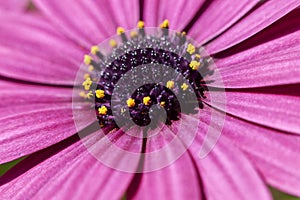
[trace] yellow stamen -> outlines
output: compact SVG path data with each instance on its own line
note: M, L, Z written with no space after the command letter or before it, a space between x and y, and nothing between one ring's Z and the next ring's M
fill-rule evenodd
M111 47L115 48L116 46L117 48L117 42L115 40L111 39L109 42Z
M183 31L181 34L181 36L186 36L186 32Z
M86 96L85 92L81 91L79 94L79 96L85 98Z
M91 78L87 78L82 84L83 85L85 90L90 90L91 84L92 86L92 82Z
M202 57L201 56L200 54L195 54L195 59L198 60Z
M165 102L163 101L159 103L161 104L160 105L161 107L165 107Z
M90 74L87 73L84 75L84 79L86 79L90 78Z
M125 32L124 28L120 27L118 27L117 30L117 35L120 35L124 33Z
M146 105L150 105L151 101L151 98L148 96L143 98L143 103Z
M175 84L174 81L169 81L166 83L166 87L170 89L173 89Z
M182 90L185 91L187 90L189 86L185 83L184 82L181 86Z
M133 31L130 33L130 37L133 38L137 37L138 35L139 34L135 31Z
M190 44L188 44L187 51L190 55L191 54L195 53L196 49L194 45Z
M101 106L103 107L99 108L98 109L99 114L104 115L106 115L108 110L106 107L107 106Z
M94 68L91 64L88 68L89 71L93 71L94 69Z
M85 55L84 58L84 62L86 65L90 65L92 61L93 60L91 56L87 55Z
M93 93L94 92L90 91L86 94L86 98L89 99L93 97Z
M137 24L137 28L141 29L144 28L144 24L145 25L143 21L139 21Z
M135 106L135 100L131 98L129 98L126 102L128 107L130 107L130 108Z
M92 46L91 48L91 52L94 56L95 55L100 51L98 46Z
M201 63L197 61L194 60L192 61L191 62L189 65L193 70L198 70L198 68L199 68Z
M160 27L163 28L168 28L169 26L169 22L166 18L161 25L160 23Z
M105 92L102 90L97 90L95 91L96 97L101 99L105 97Z

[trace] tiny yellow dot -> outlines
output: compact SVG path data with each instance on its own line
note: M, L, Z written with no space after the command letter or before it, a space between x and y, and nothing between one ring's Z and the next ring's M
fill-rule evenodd
M195 59L199 60L201 57L201 55L199 54L195 54Z
M93 71L94 69L94 68L91 64L88 68L89 71Z
M150 105L151 101L151 98L148 96L143 98L143 103L146 105Z
M182 36L186 36L186 32L183 31L181 34Z
M130 108L135 106L135 100L131 98L129 98L126 102L128 107L130 107Z
M93 97L93 93L94 92L90 91L86 94L86 98L89 99Z
M84 75L84 79L86 79L90 78L90 74L87 73Z
M107 106L101 106L101 108L98 108L98 110L99 114L104 115L106 115L108 110L106 107Z
M87 55L85 55L84 58L84 62L86 65L90 65L92 61L93 60L91 56Z
M110 46L114 48L117 47L117 42L115 40L111 39L109 42Z
M140 29L144 28L144 24L145 26L144 21L140 21L137 23L137 27Z
M139 34L135 31L133 31L130 33L130 37L133 38L137 37L138 35Z
M105 97L105 92L102 90L96 90L95 93L97 98L101 98L100 99Z
M165 19L160 26L162 28L168 28L169 26L169 21L166 19Z
M161 107L165 107L165 102L163 101L159 103L161 104L160 105Z
M81 84L83 85L85 90L90 90L91 84L92 86L92 81L90 77L89 77Z
M166 83L166 87L170 89L173 89L175 85L174 81L169 81Z
M191 54L195 53L196 49L194 45L190 44L188 44L187 51L190 55Z
M182 90L185 91L187 90L189 86L185 83L184 82L181 86Z
M124 28L120 27L118 27L117 30L117 34L120 35L124 33L125 32Z
M200 66L201 63L197 61L194 60L192 61L191 62L189 65L192 69L193 70L198 70Z
M79 94L79 96L85 98L86 96L85 92L81 91Z
M100 51L98 46L92 46L91 48L91 52L94 56L95 55Z

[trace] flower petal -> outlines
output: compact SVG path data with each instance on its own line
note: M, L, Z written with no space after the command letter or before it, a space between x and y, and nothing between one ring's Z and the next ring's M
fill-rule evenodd
M262 125L288 132L300 134L300 126L299 122L300 114L299 112L300 108L300 100L299 93L297 96L284 94L269 93L263 93L264 91L268 91L268 88L262 88L261 90L257 89L253 89L249 91L241 91L239 90L227 91L226 96L226 110L222 110L225 112L246 120ZM290 89L299 89L299 84L294 86L283 86L271 88L270 87L270 91L275 90L278 92ZM219 103L223 102L223 99L214 99L215 102ZM218 105L213 105L211 106L215 106L219 109ZM210 91L210 93L218 93L216 92ZM218 95L214 95L214 97L218 98ZM211 104L210 102L207 103Z
M91 0L81 1L67 0L63 1L55 0L51 1L43 0L33 0L36 4L44 13L57 27L60 30L65 34L86 48L90 48L91 46L99 43L103 40L115 34L116 26L122 26L126 28L133 28L138 21L139 11L139 7L138 0L128 1L115 0L111 1L105 0L107 1L99 0L95 1Z
M12 11L25 11L27 4L28 6L29 0L0 0L0 9Z
M77 199L120 199L124 194L134 175L133 173L123 173L104 166L101 162L94 158L78 138L71 137L67 140L32 155L27 158L12 169L0 179L0 196L7 198L28 198L47 199L51 198L62 199L68 198ZM96 148L99 148L95 142L95 138L93 137L89 138ZM118 132L111 132L115 137L118 137Z
M182 156L175 161L175 160L168 166L162 169L142 174L141 181L140 183L138 179L133 183L132 187L138 187L137 191L133 192L131 187L129 190L129 194L130 198L137 199L202 199L202 191L201 178L199 177L199 173L195 167L189 153L185 152ZM161 143L169 143L166 141L152 141L147 143L146 148L146 152L150 153L153 149L159 150L161 147ZM145 165L150 164L148 163L153 161L147 159L151 157L149 157L145 153ZM169 134L175 134L169 129L161 130L165 132L170 132ZM166 133L161 133L164 135L169 135ZM168 157L172 159L172 154ZM162 157L169 156L167 155L162 155ZM182 147L177 148L184 148L182 143ZM169 152L171 154L173 153Z
M209 53L212 54L222 51L235 45L252 36L265 28L281 18L291 11L299 6L300 2L297 0L291 0L287 2L284 0L277 0L275 1L267 1L252 12L244 18L234 26L228 30L218 38L212 41L206 48Z
M51 27L51 25L44 20L29 16L9 15L10 16L0 15L0 20L5 20L6 22L1 25L0 37L6 39L0 41L0 54L3 59L0 60L0 74L11 78L35 82L50 84L55 84L72 85L77 71L79 68L84 52L72 42L68 40Z
M207 8L194 23L189 32L190 36L201 44L203 44L220 34L225 30L231 26L241 18L258 3L258 1L246 0L230 0L232 1L215 0L210 3Z
M219 138L218 142L210 153L206 157L201 159L199 154L204 138L204 134L208 128L214 128L219 126L217 121L211 123L209 114L205 109L201 111L203 116L201 122L200 120L199 133L194 142L189 149L201 173L207 199L247 199L251 200L256 199L272 199L268 189L263 182L261 178L253 166L241 151L234 147L232 142L223 136ZM187 116L184 117L188 117L191 122L198 123L198 119Z
M4 163L29 154L54 144L78 132L74 125L72 109L71 103L57 103L55 104L50 104L47 106L39 109L38 107L34 110L35 106L27 108L27 112L22 112L22 111L0 119L0 162ZM74 108L77 109L82 109L82 115L86 114L84 108ZM85 122L86 124L93 122Z
M217 82L210 85L217 87L223 87L217 84L223 81L226 88L246 88L278 85L300 83L300 70L299 66L300 54L300 30L298 30L286 35L259 45L231 56L220 59L215 61L221 75L215 77L212 75L211 79ZM223 80L219 80L221 76Z
M300 175L299 171L300 163L299 157L300 151L300 137L297 135L293 135L278 131L258 126L238 119L230 116L227 116L223 132L225 137L229 138L235 145L242 149L264 178L270 185L288 193L295 195L300 196Z
M145 0L143 8L144 19L147 26L152 27L157 27L166 19L170 20L170 27L175 30L182 30L189 22L201 7L205 0L192 0L188 1L182 0Z

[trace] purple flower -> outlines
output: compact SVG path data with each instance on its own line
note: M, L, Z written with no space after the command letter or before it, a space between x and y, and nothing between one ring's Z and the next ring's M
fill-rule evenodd
M266 184L300 197L299 153L300 131L299 114L300 109L299 84L300 80L299 55L300 47L299 0L253 1L248 0L214 1L155 0L133 1L105 0L85 1L33 0L41 15L9 14L0 14L1 27L0 36L0 89L1 93L0 110L0 162L5 163L27 155L26 158L0 178L0 199L66 199L120 199L125 193L128 198L143 199L272 199ZM193 89L198 88L199 118L194 112L178 113L176 101L168 99L173 94L168 90L175 87L179 80L172 82L171 77L165 88L148 87L142 88L141 97L137 94L126 101L132 118L143 125L145 119L142 110L147 110L154 102L171 111L166 116L170 123L160 126L160 132L151 140L131 136L141 135L143 130L139 128L130 129L127 134L110 122L110 99L98 100L93 108L78 95L76 84L73 91L74 81L79 70L84 56L89 53L91 47L114 35L117 27L121 26L129 30L134 28L139 19L143 19L146 26L157 27L165 19L170 19L170 29L184 31L202 45L213 59L218 70L201 77L188 72L205 68L206 56L200 58L201 64L187 41L183 42L184 50L191 48L186 54L192 61L177 58L173 60L179 71L186 75ZM152 162L147 154L164 147L175 134L179 134L182 141L170 154L159 155L160 164L166 162L163 168L145 173L131 173L119 171L107 166L111 164L118 169L130 168L140 172ZM88 89L81 96L89 98L89 91L99 99L109 96L112 77L107 81L101 76L93 89L95 75L86 78L83 85ZM206 140L204 135L211 130L218 131L222 126L222 134L211 152L205 158L199 159L199 153ZM132 55L130 63L161 58L164 52L156 51L154 45L154 51ZM169 47L177 46L186 35L174 35L175 39L166 42ZM85 64L101 68L100 61L86 56ZM115 145L126 150L130 155L115 152L107 142L111 142ZM224 126L212 118L213 112L222 117L226 114ZM190 135L195 128L197 132L190 145L185 143L191 140ZM226 88L226 111L223 106L224 97L221 91ZM91 113L95 113L95 107L98 121L93 124ZM124 42L123 29L118 29L119 37ZM180 131L180 122L176 117L182 118L184 131ZM93 131L97 132L79 139L77 132L80 136ZM102 52L94 48L94 54L100 58ZM134 159L134 154L144 153L140 159ZM161 29L163 34L172 34L171 30ZM110 70L108 76L112 76L120 71ZM166 64L168 59L164 57L160 64ZM177 88L184 90L187 86L183 84ZM189 148L181 155L176 152ZM166 20L162 27L169 28ZM139 30L145 30L140 23ZM130 67L124 66L125 71Z

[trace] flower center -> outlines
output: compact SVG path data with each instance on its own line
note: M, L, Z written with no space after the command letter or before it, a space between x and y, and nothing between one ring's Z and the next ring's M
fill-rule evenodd
M196 46L192 40L188 38L185 33L171 32L169 29L169 23L166 19L161 25L160 29L150 29L144 28L144 22L138 22L137 29L130 32L129 34L125 32L123 28L117 28L117 34L120 41L110 40L111 51L106 54L100 51L100 46L93 46L91 49L91 54L85 56L84 63L89 72L85 74L84 80L82 84L84 90L79 94L86 99L95 99L95 108L98 120L101 127L109 125L120 126L116 121L121 122L125 125L131 121L140 126L155 125L163 119L165 124L169 125L174 121L179 119L180 115L183 111L187 114L195 112L196 107L203 108L202 100L205 96L207 89L204 79L205 75L209 74L209 57L203 55L202 48ZM118 97L112 97L115 92Z

